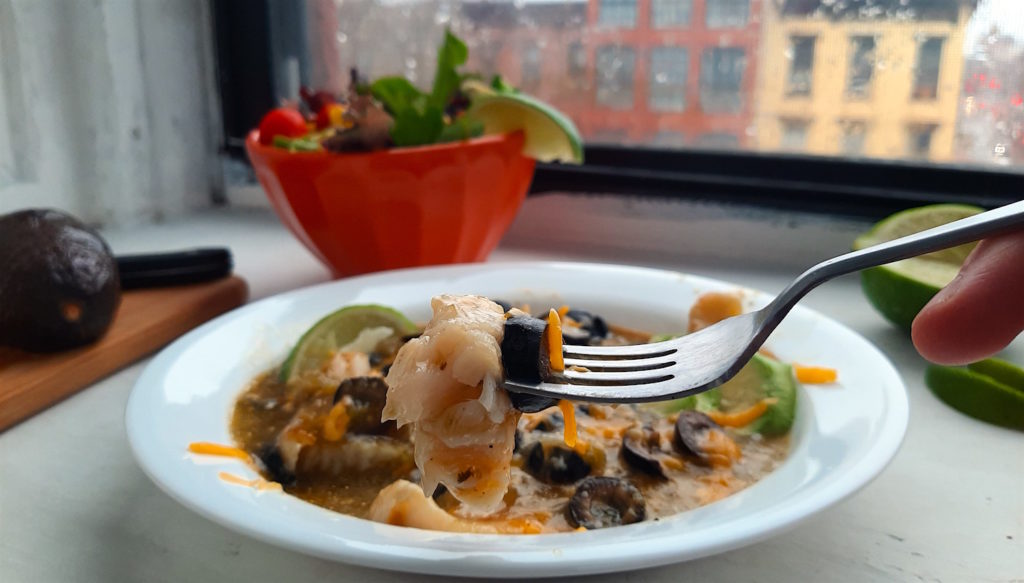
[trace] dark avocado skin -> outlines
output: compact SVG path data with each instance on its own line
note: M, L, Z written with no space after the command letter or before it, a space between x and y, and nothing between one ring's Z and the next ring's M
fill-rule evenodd
M100 338L109 327L120 301L120 286L117 265L105 241L94 231L73 217L57 210L31 209L0 216L0 344L34 352L52 352L83 346Z

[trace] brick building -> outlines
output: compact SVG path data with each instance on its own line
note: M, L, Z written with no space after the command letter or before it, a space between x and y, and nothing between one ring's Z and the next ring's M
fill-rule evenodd
M536 94L567 112L577 123L586 140L675 146L730 147L753 145L748 130L754 118L754 96L762 0L565 0L516 5L508 3L464 2L460 19L470 43L473 65L485 71L500 71L525 91Z

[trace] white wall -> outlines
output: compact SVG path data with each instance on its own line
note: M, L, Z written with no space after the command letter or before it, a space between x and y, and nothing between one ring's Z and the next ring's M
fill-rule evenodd
M208 3L203 0L0 0L0 214L24 207L55 207L64 209L89 222L108 225L152 221L210 205L212 191L220 186L216 154L220 128L214 81Z

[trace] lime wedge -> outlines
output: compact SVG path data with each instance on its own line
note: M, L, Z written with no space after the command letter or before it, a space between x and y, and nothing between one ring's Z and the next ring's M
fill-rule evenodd
M960 246L862 271L862 287L870 303L889 321L908 331L917 314L939 290L951 281L976 243ZM859 250L980 213L983 209L973 206L949 204L942 204L915 208L895 214L883 220L855 241L854 249Z
M969 364L967 368L972 371L989 377L1001 383L1017 390L1024 394L1024 369L1004 360L994 358L990 358L973 364Z
M379 305L355 305L342 308L324 317L303 334L281 367L279 374L280 380L286 382L296 378L308 371L319 369L333 353L343 348L368 352L387 339L418 333L418 327L397 310ZM384 329L391 330L386 335Z
M498 92L492 89L477 88L471 91L472 105L466 114L483 122L485 134L502 134L522 130L526 136L522 154L543 162L555 161L580 165L583 161L582 139L574 124L569 118L549 105L522 93Z
M928 366L925 377L926 384L939 399L962 413L977 419L1000 426L1024 430L1024 389L1012 387L992 377L968 368L936 366ZM998 369L1005 372L1007 367L1012 368L1014 378L1024 377L1024 371L1001 360ZM981 367L988 368L989 364Z

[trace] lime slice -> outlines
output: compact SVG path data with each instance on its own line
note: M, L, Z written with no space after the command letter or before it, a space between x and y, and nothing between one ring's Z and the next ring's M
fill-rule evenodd
M1000 426L1024 430L1024 389L1015 388L1001 382L990 376L966 368L936 366L928 366L925 377L926 384L939 399L962 413L977 419ZM1013 368L1014 376L1024 376L1024 371L1007 363L999 364L999 369L1004 370L1006 366Z
M569 118L549 105L534 98L520 93L500 92L490 89L477 88L471 91L472 105L466 114L481 121L486 134L502 134L522 130L526 136L522 154L543 162L559 161L564 163L579 164L583 162L582 138L574 124Z
M987 376L1024 394L1024 369L1004 360L994 358L990 358L985 360L968 365L968 369L974 372Z
M324 317L303 334L281 367L279 374L280 380L286 382L296 378L308 371L319 369L332 354L342 348L370 352L380 343L390 338L405 336L418 332L417 326L395 309L378 305L355 305L340 309ZM391 331L385 336L383 328Z
M976 243L960 246L862 271L862 287L870 303L889 321L908 331L917 314L939 290L951 281ZM868 232L857 239L854 244L854 250L862 249L980 213L983 209L973 206L949 204L939 204L912 209L895 214L878 223Z

